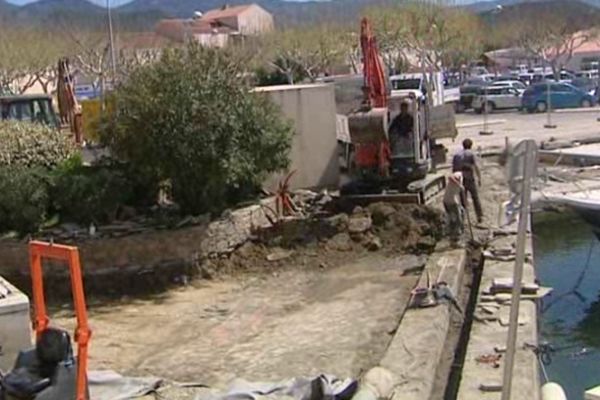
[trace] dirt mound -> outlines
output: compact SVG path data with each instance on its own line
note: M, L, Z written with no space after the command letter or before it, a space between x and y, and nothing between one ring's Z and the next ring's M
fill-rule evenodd
M374 203L365 208L356 207L349 213L333 208L330 214L313 216L306 219L293 219L285 220L271 228L257 231L252 239L227 256L203 260L199 266L200 274L206 278L242 272L274 272L284 267L326 268L335 266L373 251L382 251L387 254L410 253L427 253L433 250L443 231L443 214L432 208L424 206L384 203Z

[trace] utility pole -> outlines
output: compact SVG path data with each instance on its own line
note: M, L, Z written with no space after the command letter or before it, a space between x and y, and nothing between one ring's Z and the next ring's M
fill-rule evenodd
M518 165L516 175L509 178L511 187L516 186L520 192L518 231L516 247L516 257L513 276L513 283L510 316L510 322L507 343L507 349L504 368L501 400L511 400L512 383L518 326L519 310L522 288L523 267L525 260L525 250L530 213L531 183L536 166L537 156L537 144L532 140L527 140L519 143L515 148L513 152L515 158L511 162Z
M551 86L550 81L548 78L546 81L547 85L546 86L546 91L547 95L546 102L547 120L545 126L544 124L544 128L551 129L557 128L556 127L556 125L552 124L551 113Z
M112 82L114 87L116 79L116 60L114 44L112 18L110 0L106 0L107 16L108 31L109 39L109 48L111 61L112 75Z
M489 110L488 97L488 85L486 81L484 88L484 101L482 105L483 113L483 127L482 131L479 132L480 135L492 135L493 133L489 128L488 114Z

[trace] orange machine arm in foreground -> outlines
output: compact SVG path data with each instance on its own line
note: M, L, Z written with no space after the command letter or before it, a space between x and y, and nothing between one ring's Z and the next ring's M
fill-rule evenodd
M35 327L37 338L48 328L49 322L45 301L43 280L42 263L43 258L67 262L70 272L74 307L77 320L77 326L74 337L78 344L77 361L77 395L76 400L87 400L87 374L88 346L91 335L91 331L88 325L87 312L78 248L74 247L36 241L29 242L30 261L35 317Z

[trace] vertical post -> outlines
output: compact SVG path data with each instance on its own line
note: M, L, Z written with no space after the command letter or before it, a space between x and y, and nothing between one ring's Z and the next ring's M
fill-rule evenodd
M550 80L547 79L546 82L547 85L546 90L547 94L546 99L547 111L547 120L545 126L544 124L544 128L551 129L557 128L555 127L557 126L552 124L551 111L552 107L551 98L551 85ZM545 71L544 74L545 76Z
M483 115L483 127L482 131L479 132L480 135L490 135L494 133L489 129L488 114L488 87L487 82L484 88L484 101L482 105Z
M112 74L112 80L113 86L115 85L116 75L116 59L114 45L112 18L110 0L106 0L107 16L108 29L109 39L109 46L111 62Z
M36 337L39 338L42 332L47 328L49 321L47 314L45 302L42 267L42 259L41 255L36 248L30 245L30 272L32 281L35 318L35 325Z
M520 301L522 286L523 267L525 260L525 247L527 236L527 232L529 224L531 188L531 181L535 165L534 152L535 142L528 140L525 143L525 153L523 163L521 197L517 239L516 256L513 277L513 284L510 315L510 322L507 343L507 349L504 370L501 400L510 400L512 388L512 378L514 366Z

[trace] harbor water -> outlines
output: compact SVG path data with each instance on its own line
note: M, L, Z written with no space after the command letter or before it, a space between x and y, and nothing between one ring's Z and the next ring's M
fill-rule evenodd
M596 237L590 226L573 214L540 213L533 216L534 248L534 257L537 276L542 286L550 286L555 290L539 304L539 328L540 342L547 342L555 349L545 357L546 364L544 368L549 380L558 383L564 387L568 400L583 400L585 390L600 385L600 242Z

